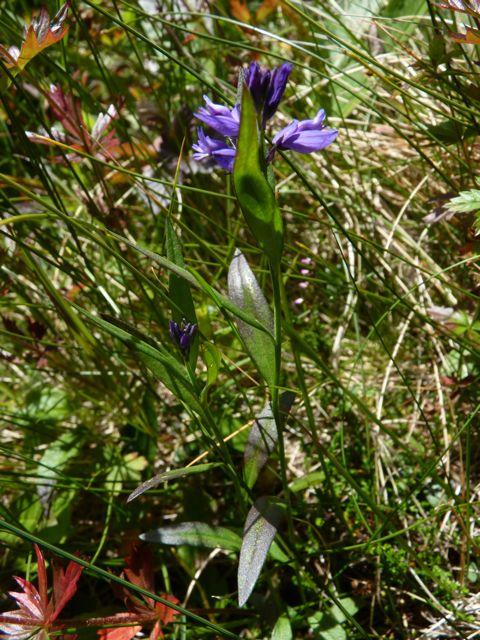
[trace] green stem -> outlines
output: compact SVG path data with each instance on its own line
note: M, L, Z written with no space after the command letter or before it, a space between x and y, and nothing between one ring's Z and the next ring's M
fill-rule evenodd
M295 532L293 523L291 497L290 489L288 484L284 435L283 434L279 399L282 351L282 319L281 286L282 279L281 272L281 268L279 263L275 264L269 261L273 292L274 310L275 365L274 385L271 389L272 406L272 410L277 430L280 464L281 479L287 508L287 517L288 535L293 553L295 570L299 588L302 598L305 601L300 563L298 557L295 541Z

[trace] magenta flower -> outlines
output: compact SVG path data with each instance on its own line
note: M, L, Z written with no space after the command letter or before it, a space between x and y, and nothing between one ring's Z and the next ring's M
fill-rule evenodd
M238 138L240 119L240 111L237 105L230 109L225 106L213 103L207 96L203 96L207 107L201 107L194 115L205 124L217 133L225 137Z
M301 153L310 153L321 150L333 143L338 135L338 131L334 129L326 128L324 124L325 116L325 111L321 108L314 119L299 121L295 120L277 133L273 139L273 149L292 150Z
M236 149L230 146L226 141L210 137L206 135L201 127L198 130L198 142L192 146L194 152L193 156L196 161L213 160L222 168L232 173Z
M245 82L251 94L259 113L262 113L262 120L264 128L269 119L273 116L277 109L285 91L287 82L293 66L289 63L285 63L271 71L260 67L259 63L253 62L245 72Z

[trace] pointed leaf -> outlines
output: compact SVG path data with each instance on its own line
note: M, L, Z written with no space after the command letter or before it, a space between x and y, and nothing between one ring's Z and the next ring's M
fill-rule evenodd
M272 543L282 516L282 511L278 506L270 502L267 497L262 497L257 500L248 513L244 528L244 532L238 567L238 592L239 606L243 606L248 599L255 585Z
M132 492L127 498L127 502L131 502L148 490L156 487L162 483L170 481L182 477L199 473L200 473L222 465L219 463L206 463L180 469L176 469L156 475L149 480L143 483Z
M236 551L240 550L242 542L239 535L227 528L218 526L213 526L200 522L187 522L175 525L163 527L141 534L140 538L145 541L170 545L187 545L197 547L216 548L218 547L227 550Z
M220 309L223 309L242 319L245 323L256 328L261 331L268 332L253 316L231 302L228 297L222 295L209 285L199 273L189 271L178 266L166 258L154 252L140 247L128 239L108 230L108 235L116 240L125 244L147 257L148 257L161 266L177 274L188 282L193 286L200 289L210 297ZM0 178L5 179L5 175L0 173Z
M250 488L254 485L260 471L264 466L275 447L278 439L278 432L270 403L268 403L256 419L250 431L244 452L244 475L246 484ZM280 409L282 420L281 429L283 425L293 403L295 396L292 392L285 392L280 397Z
M278 618L272 633L271 640L292 640L293 635L289 619L286 615L283 615Z
M228 274L228 294L230 299L234 304L253 316L271 333L273 332L273 316L263 293L243 254L237 249L231 262ZM247 324L241 320L237 320L237 326L246 348L256 365L259 372L268 385L272 387L275 383L275 347L273 339L269 333L257 329Z
M240 127L233 176L235 190L239 204L247 223L260 246L273 264L278 265L280 260L283 244L283 224L280 211L276 202L275 195L264 173L265 161L262 157L263 152L258 125L257 114L254 102L248 88L244 84L242 94Z

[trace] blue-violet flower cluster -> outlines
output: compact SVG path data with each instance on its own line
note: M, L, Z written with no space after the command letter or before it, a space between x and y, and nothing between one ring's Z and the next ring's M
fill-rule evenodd
M240 107L237 103L232 109L226 106L214 103L205 95L205 106L199 108L195 115L200 121L221 138L213 137L206 134L201 126L198 130L198 140L193 146L194 158L199 161L210 160L229 172L233 170L240 124ZM255 104L262 130L266 128L268 122L276 112L283 96L292 67L291 63L285 63L271 71L254 62L244 71L244 81L250 92ZM273 139L273 144L267 155L266 161L271 163L277 149L284 150L291 150L301 153L309 153L324 149L336 139L338 131L324 126L325 111L320 109L314 119L299 121L295 120L278 132Z

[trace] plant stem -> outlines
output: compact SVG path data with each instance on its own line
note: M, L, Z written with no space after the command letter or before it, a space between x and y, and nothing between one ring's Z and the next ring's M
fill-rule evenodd
M295 530L293 525L293 521L290 489L288 484L284 437L280 412L279 393L281 370L282 348L282 315L281 292L281 269L280 264L273 264L271 260L269 263L272 282L274 307L274 327L275 349L275 367L274 384L271 389L272 403L272 410L277 430L279 451L281 479L287 508L287 517L288 535L293 553L294 559L294 565L300 592L303 600L305 601L300 563L298 557L295 541Z

